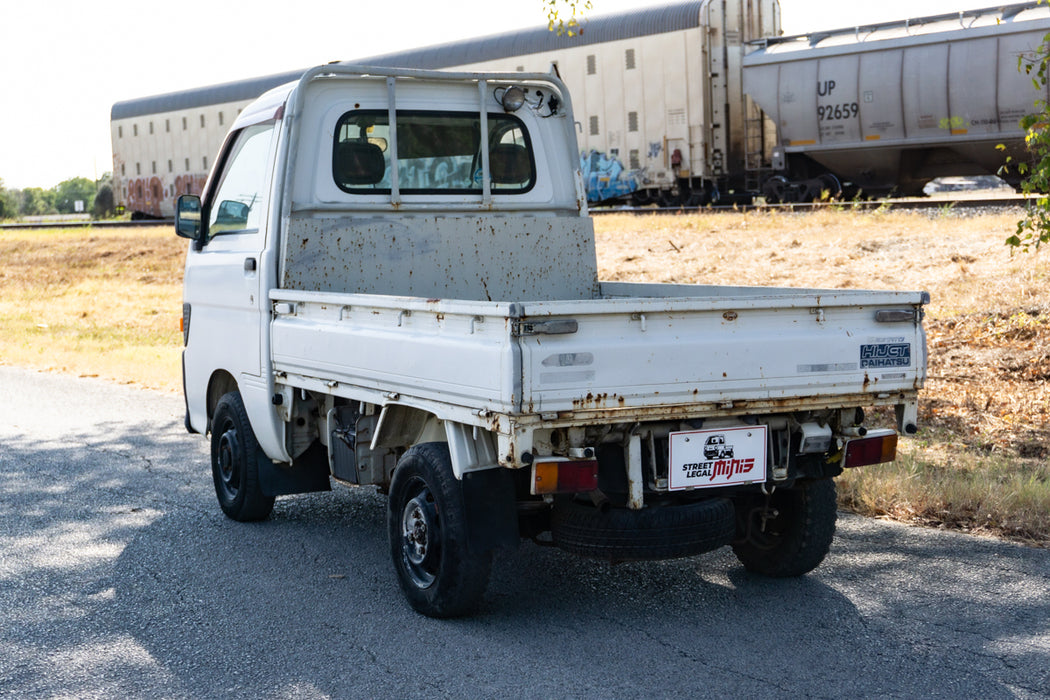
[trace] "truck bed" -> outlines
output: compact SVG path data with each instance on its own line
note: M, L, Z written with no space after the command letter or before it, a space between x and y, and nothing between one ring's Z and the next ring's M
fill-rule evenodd
M322 381L331 392L361 399L375 391L418 405L443 404L469 423L494 425L489 416L594 419L740 413L762 406L784 410L897 402L919 390L925 374L925 342L921 308L929 299L924 292L869 291L601 283L599 299L543 301L490 302L277 290L270 295L277 311L272 328L273 369L285 384L310 388Z

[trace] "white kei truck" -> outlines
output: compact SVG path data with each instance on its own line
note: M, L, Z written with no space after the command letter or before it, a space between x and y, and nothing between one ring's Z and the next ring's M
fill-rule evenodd
M581 555L617 561L687 557L729 545L747 570L774 577L803 575L818 565L829 551L836 520L835 477L845 469L894 460L898 435L916 432L918 392L926 377L925 292L836 290L601 282L598 278L592 222L587 213L570 95L554 75L435 72L332 64L308 70L299 81L268 92L244 110L232 125L201 198L186 194L177 201L176 233L191 240L184 269L183 372L188 431L210 435L213 480L220 507L234 521L265 520L279 495L329 490L332 482L376 486L388 499L388 543L400 587L411 606L424 615L450 618L475 611L485 592L495 554L528 539ZM895 406L897 428L867 429L864 408ZM747 265L747 241L740 241L740 265Z

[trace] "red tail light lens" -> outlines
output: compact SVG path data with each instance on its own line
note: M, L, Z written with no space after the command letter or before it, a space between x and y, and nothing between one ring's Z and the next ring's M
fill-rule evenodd
M849 440L845 448L845 453L843 459L843 467L850 468L895 461L898 434L892 430L879 430L869 432L865 437Z
M532 491L534 495L561 493L581 493L593 491L598 488L598 464L596 460L565 460L551 461L537 460L533 466L533 478Z

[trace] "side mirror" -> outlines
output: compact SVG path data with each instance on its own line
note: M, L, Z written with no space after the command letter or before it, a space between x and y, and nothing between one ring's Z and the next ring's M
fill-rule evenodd
M180 237L187 238L197 242L202 242L202 221L201 214L202 206L199 196L193 195L180 195L177 201L176 210L176 234Z

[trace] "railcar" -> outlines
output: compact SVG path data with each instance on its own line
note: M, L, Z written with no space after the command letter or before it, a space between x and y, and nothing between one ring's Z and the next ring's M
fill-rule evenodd
M1017 59L1034 51L1050 28L1050 7L1031 2L984 10L782 38L779 0L697 0L590 19L579 37L558 36L544 27L355 60L356 64L412 68L556 72L570 89L577 115L581 165L590 202L697 206L714 201L748 201L759 193L771 201L800 200L853 192L914 194L936 176L996 173L1005 158L998 145L1023 158L1023 136L1016 123L1040 96L1017 68ZM113 171L118 201L139 217L169 217L178 194L199 193L228 126L243 107L266 90L298 78L303 71L292 72L116 103L112 110ZM436 162L432 178L449 177Z
M806 201L826 196L869 194L921 195L926 184L937 177L999 173L1006 156L1025 159L1020 119L1032 111L1036 100L1049 98L1046 89L1036 90L1030 77L1019 69L1019 61L1032 60L1050 29L1050 6L1032 2L811 34L760 39L743 61L743 88L768 117L750 139L765 144L761 190L768 202ZM1017 171L1001 172L1008 184L1020 184Z
M590 19L579 37L558 36L545 27L356 60L358 64L388 67L556 72L570 89L580 123L578 131L582 168L590 202L619 199L636 203L700 204L755 189L757 183L747 183L743 121L758 114L742 93L741 66L747 42L781 33L779 0L701 0ZM226 128L243 106L266 90L300 77L302 70L284 74L116 103L112 109L113 170L120 202L139 216L171 216L176 195L199 192Z

